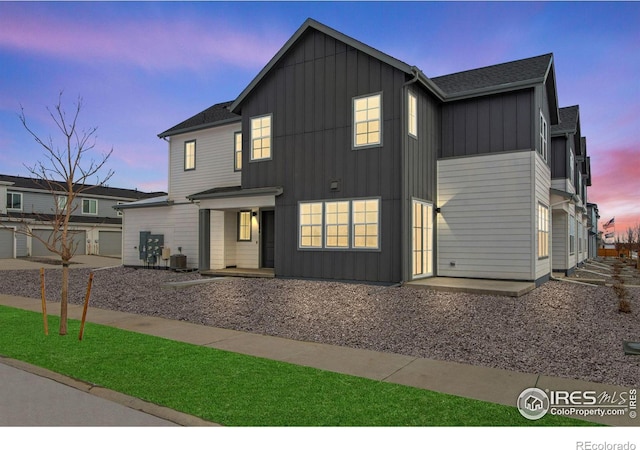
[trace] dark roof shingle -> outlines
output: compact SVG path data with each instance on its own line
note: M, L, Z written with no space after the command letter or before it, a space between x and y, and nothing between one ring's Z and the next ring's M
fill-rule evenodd
M230 112L228 108L232 103L231 101L216 104L172 127L158 135L160 138L197 130L214 126L219 124L228 123L241 120L241 116Z
M431 79L437 86L449 96L458 94L469 93L481 90L525 82L543 80L548 71L553 57L550 53L538 56L485 67L432 78Z
M559 115L560 119L559 124L551 126L551 133L554 134L575 133L577 129L579 113L579 105L574 105L574 106L559 108Z

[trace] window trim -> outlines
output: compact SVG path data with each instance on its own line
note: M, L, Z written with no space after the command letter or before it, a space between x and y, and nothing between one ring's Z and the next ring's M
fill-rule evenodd
M412 91L408 89L407 102L407 132L410 137L417 139L418 137L418 98L416 94Z
M83 215L90 215L97 216L98 214L98 199L84 198L82 200L82 210L81 210ZM94 201L95 205L95 213L89 212L85 212L85 202L89 202L89 204ZM89 206L89 211L92 209Z
M540 147L537 152L541 155L545 162L548 160L548 143L549 131L546 118L544 115L542 110L540 110L540 118L539 127L540 127L539 134L539 145Z
M237 242L250 242L252 239L252 210L242 210L237 212ZM249 223L248 224L248 237L241 237L242 225L242 221L241 219L244 214L248 214Z
M256 162L265 161L273 159L273 113L263 114L264 115L254 116L249 118L250 137L249 160L251 162ZM270 117L269 134L269 156L260 158L254 158L254 149L253 144L254 140L253 135L253 122L254 120L266 118L266 117Z
M184 171L192 171L196 169L196 141L194 138L193 140L189 140L184 142L183 158L183 167ZM188 144L193 144L193 167L187 167L187 148Z
M6 206L7 211L23 211L23 194L20 192L7 191ZM19 203L20 207L18 208L10 207L10 204L12 205L14 204L13 197L18 195L19 199ZM11 195L12 199L11 204L9 201L9 195L10 197Z
M299 201L297 210L298 220L298 251L331 251L380 252L382 239L381 224L381 217L382 201L381 197L359 197L355 198L337 198ZM374 200L378 201L377 222L377 247L354 247L354 237L353 202L358 201L367 201ZM327 246L326 219L326 203L336 203L338 202L348 202L349 206L348 214L349 218L348 239L349 245L346 247L341 247ZM320 224L312 224L312 226L320 226L321 233L320 240L320 246L302 246L302 237L301 206L304 204L321 204L322 207Z
M538 202L537 213L537 252L538 260L548 259L550 251L549 243L550 229L550 225L549 221L550 215L549 207L541 202ZM544 237L544 254L541 254L541 237ZM542 212L544 212L544 218L542 213Z
M234 172L240 172L242 169L242 149L243 145L242 138L242 131L237 131L239 132L234 132L233 143L233 147L234 151L233 154L234 168ZM238 165L238 155L240 156L240 161ZM241 139L238 141L238 135ZM240 148L238 150L238 142L239 144Z
M383 146L383 106L383 91L357 96L352 98L352 118L351 122L352 130L352 150L357 150L381 147ZM355 105L355 101L366 98L374 97L378 95L380 104L379 109L379 141L375 143L370 143L358 145L356 142L356 133L357 129Z
M413 197L412 196L411 209L411 278L415 280L434 276L434 256L435 252L434 247L434 206L433 202L428 201ZM421 230L421 240L422 248L419 252L421 253L421 261L423 272L416 273L415 255L417 251L415 245L416 243L415 238L417 229ZM427 216L427 224L421 223L421 227L416 227L416 206L419 206L423 215ZM424 267L425 261L429 270L425 272ZM425 245L425 230L426 232L426 248ZM425 259L425 252L426 254L426 262Z
M56 195L55 199L56 207L56 212L62 214L67 210L68 202L68 195L64 194L60 194L62 195Z
M323 218L324 248L329 249L349 249L351 246L350 238L351 216L351 200L346 200L338 199L334 201L323 201ZM329 212L327 210L327 204L338 204L341 203L347 203L347 213L346 211L347 218L346 222L339 222L329 224L327 220ZM347 241L346 245L342 246L338 245L338 244L330 246L328 243L329 237L328 229L330 226L341 227L347 226L347 235L346 237ZM335 236L339 240L341 236L339 233ZM344 214L340 212L336 212L337 215Z
M569 215L569 221L570 219L569 228L569 255L575 255L575 250L576 244L575 246L576 221L575 216L571 215Z

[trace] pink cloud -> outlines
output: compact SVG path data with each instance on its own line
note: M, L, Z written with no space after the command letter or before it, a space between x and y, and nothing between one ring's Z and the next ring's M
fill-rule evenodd
M222 67L231 65L243 68L261 68L286 40L286 35L272 29L252 32L226 22L207 19L206 24L197 18L174 20L159 19L145 22L137 20L119 18L113 21L95 21L90 17L81 20L63 15L28 14L26 10L6 10L0 21L0 47L93 64L116 62L131 64L148 70L185 69L197 70L218 65Z

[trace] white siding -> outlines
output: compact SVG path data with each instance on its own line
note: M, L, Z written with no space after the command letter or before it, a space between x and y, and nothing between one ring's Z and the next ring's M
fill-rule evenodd
M179 254L178 247L182 247L182 254L187 255L187 267L192 268L198 268L198 209L196 205L190 204L168 206L148 207L124 210L123 221L123 253L122 260L124 265L140 266L145 264L139 258L139 231L149 231L155 234L163 234L165 246L170 248L170 254Z
M241 184L241 172L234 172L234 133L241 130L240 122L236 123L170 137L169 149L169 198L177 203L186 201L186 196L217 187L237 186ZM195 170L184 171L184 142L196 140L196 161Z
M235 249L237 238L237 212L225 212L225 240L224 253L225 265L228 267L237 265L236 260L236 247Z
M535 244L532 256L535 269L535 280L539 279L544 276L550 274L551 271L549 258L538 259L537 252L537 240L538 236L537 229L537 205L540 203L548 207L550 206L551 171L547 164L540 156L533 152L531 152L534 158L535 176L534 182L535 184L535 200L533 203L534 231Z
M533 229L535 222L533 181L534 173L533 164L534 152L515 152L442 160L438 161L438 201L441 211L437 218L437 253L438 275L442 276L529 280L533 278L532 254L535 250Z

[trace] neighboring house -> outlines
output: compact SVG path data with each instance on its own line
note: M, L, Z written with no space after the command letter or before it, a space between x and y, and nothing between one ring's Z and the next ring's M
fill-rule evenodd
M230 267L271 269L276 276L392 283L438 275L442 276L524 280L542 283L551 276L552 168L551 128L560 124L553 55L549 54L430 79L419 70L309 18L232 103L218 104L159 135L169 141L169 196L160 203L139 202L122 207L125 217L125 265L143 264L139 250L146 232L160 235L173 254L180 245L191 266L203 272ZM584 190L578 208L586 203L586 177L581 179ZM579 171L589 170L586 158Z
M578 105L559 109L560 123L551 127L551 167L552 179L551 192L552 214L552 257L553 271L570 274L589 257L594 257L595 253L590 253L590 243L593 244L589 238L590 226L586 195L587 187L591 185L590 159L587 155L586 138L582 137Z
M597 204L591 203L587 203L587 213L588 217L587 221L588 233L588 259L592 259L598 256L598 244L599 238L598 221L600 218L599 212Z
M52 228L49 221L54 215L57 207L56 202L61 201L63 192L57 200L49 189L43 186L37 179L17 176L0 175L0 258L9 258L31 256L48 256L52 255L41 241L36 238L19 232L27 226L31 229L32 233L46 240L50 237ZM74 239L78 246L75 254L89 254L119 256L122 251L122 217L113 207L118 204L131 202L139 199L161 194L162 193L145 193L134 190L97 186L89 189L78 196L72 207L71 224Z

